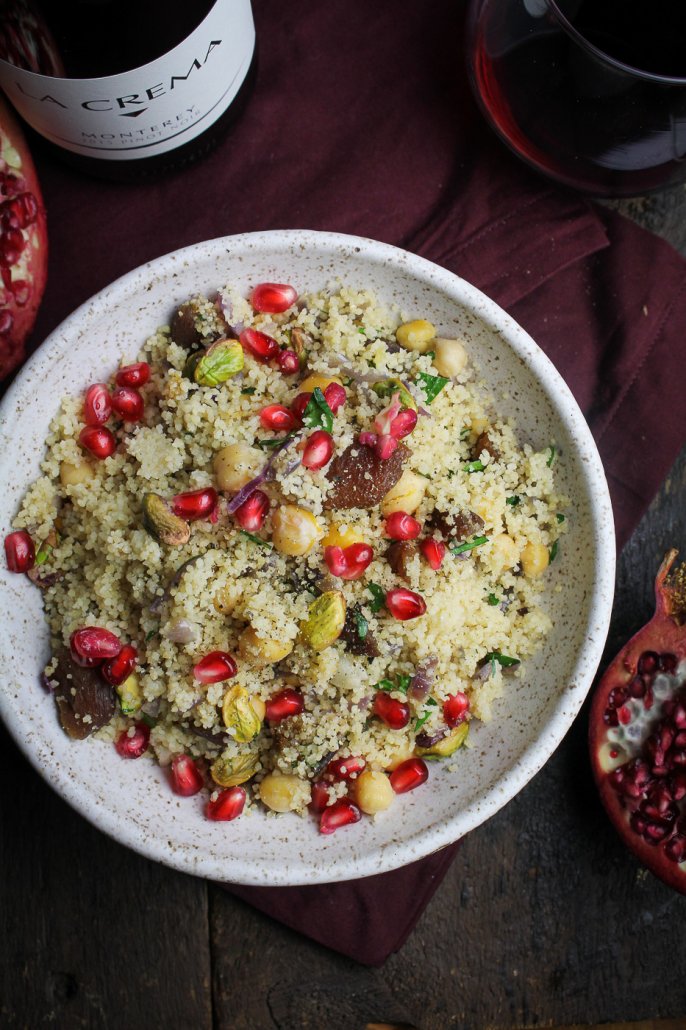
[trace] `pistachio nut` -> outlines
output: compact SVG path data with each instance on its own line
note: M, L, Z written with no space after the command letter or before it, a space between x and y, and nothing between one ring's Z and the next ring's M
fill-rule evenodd
M141 708L143 699L142 692L139 679L136 673L131 673L124 681L115 688L119 698L121 710L123 714L128 715L134 714Z
M304 641L315 651L323 651L334 643L342 633L344 627L346 614L346 600L340 591L334 590L323 593L310 604L307 618L301 627L301 634Z
M256 773L258 765L258 756L253 751L238 755L228 756L223 754L213 762L210 768L212 778L220 787L228 787L238 785L247 781Z
M419 756L429 759L438 759L450 756L463 745L468 735L469 729L469 722L464 722L457 726L446 736L429 747L425 748L417 747L415 753Z
M243 369L244 355L243 349L239 341L234 339L220 339L211 344L200 356L198 361L193 364L192 378L198 385L213 387L225 382L234 375Z
M249 693L243 686L235 685L228 690L224 697L222 708L222 718L226 727L233 732L234 739L240 743L246 743L250 741L260 732L261 722L254 707Z
M290 341L291 349L295 352L298 357L301 372L305 368L307 361L308 351L312 344L311 340L302 329L296 326L291 330Z
M417 405L412 395L404 384L399 379L387 379L376 382L372 386L372 390L378 397L383 398L390 397L395 393L399 394L399 399L403 407L417 411Z
M174 514L166 500L158 494L148 493L143 496L143 507L145 526L149 533L161 543L176 547L183 546L190 539L190 527L188 523Z

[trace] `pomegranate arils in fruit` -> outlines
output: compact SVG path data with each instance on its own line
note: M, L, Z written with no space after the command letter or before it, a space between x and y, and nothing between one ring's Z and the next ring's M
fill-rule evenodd
M263 313L283 313L294 304L298 296L297 292L294 287L286 284L262 283L254 288L250 296L251 305L256 312Z
M466 694L462 692L457 692L448 697L443 704L443 713L446 724L452 728L457 726L464 722L469 709L469 700Z
M267 363L275 358L279 352L279 346L276 340L265 333L254 329L246 328L240 334L239 339L242 346L246 350L257 360L262 363Z
M146 384L150 378L150 365L146 362L136 362L120 368L116 374L115 381L118 386L122 386L138 388Z
M345 580L355 580L361 577L373 559L373 549L369 545L362 543L356 543L344 548L336 546L327 546L324 551L324 560L331 574Z
M335 414L345 403L347 398L347 394L345 389L340 383L332 382L324 389L324 398L332 413Z
M300 714L304 709L304 700L302 694L292 688L285 688L273 695L267 700L265 708L265 719L272 723L277 723L287 718Z
M421 525L418 520L408 513L401 511L396 511L387 517L385 524L386 535L395 540L412 540L417 538L421 531Z
M12 573L24 573L30 570L35 565L35 548L31 536L24 530L18 530L6 535L4 543L7 568Z
M686 697L686 682L680 672L686 659L686 569L683 565L669 577L677 552L668 552L656 577L656 610L652 620L626 644L605 672L595 694L590 716L590 743L594 774L604 806L627 845L654 874L682 893L686 893Z
M218 502L218 495L216 490L210 486L193 491L185 492L173 497L170 503L173 513L186 521L192 521L209 518L216 509Z
M266 407L260 412L260 423L265 428L277 432L289 432L295 428L299 423L298 417L288 408L279 404L274 404Z
M325 776L337 781L347 781L359 775L365 769L367 764L365 759L360 756L348 756L350 757L334 759L328 763L324 772Z
M280 370L285 375L291 375L297 373L300 369L300 359L295 351L287 350L280 351L277 359Z
M446 553L446 546L443 542L432 537L422 540L419 546L423 556L431 568L436 571L440 568L444 560Z
M117 686L121 684L129 677L136 667L138 656L137 649L131 645L125 644L115 657L104 661L101 667L101 674L105 680L113 686Z
M401 621L407 621L422 616L426 611L426 604L422 596L406 588L397 588L387 591L385 601L387 609L394 618Z
M126 386L118 386L113 391L111 397L112 410L122 419L127 422L138 422L143 418L144 412L144 403L142 395L134 388Z
M212 796L209 800L206 807L206 815L208 819L215 821L232 821L241 815L245 806L247 795L246 790L240 786L234 786L218 792L216 796Z
M103 426L98 427L94 426L85 426L81 431L79 435L79 441L82 447L88 451L99 460L103 460L111 456L116 451L116 442L115 438L110 430Z
M112 404L109 392L105 384L99 383L91 385L87 390L84 398L83 413L84 420L88 426L100 426L107 422L112 412Z
M321 814L319 827L321 834L331 834L341 827L355 823L359 821L361 817L360 809L351 801L347 798L339 798L333 804L326 807Z
M266 519L270 505L269 497L263 491L256 489L239 507L234 513L234 517L243 530L254 533L261 529Z
M205 684L217 683L235 676L237 672L237 664L233 656L229 653L221 651L213 651L204 656L193 668L194 678Z
M392 697L384 691L379 691L374 695L373 711L390 729L402 729L408 724L410 717L410 705Z
M115 741L115 747L118 753L122 758L133 759L139 758L147 749L149 744L150 728L143 722L136 722L132 728L122 731Z
M312 471L318 470L324 467L331 459L334 449L333 439L329 433L320 429L312 433L307 439L302 450L302 465Z
M390 782L394 792L398 794L407 792L417 788L425 782L428 778L428 768L425 762L420 758L415 757L409 759L397 766L390 776Z
M184 754L174 756L171 763L170 774L170 780L173 792L181 796L193 796L201 790L204 784L203 776L192 758Z
M102 660L115 658L122 649L122 644L119 638L113 633L105 628L93 626L80 628L72 633L70 639L70 647L73 655L90 660Z

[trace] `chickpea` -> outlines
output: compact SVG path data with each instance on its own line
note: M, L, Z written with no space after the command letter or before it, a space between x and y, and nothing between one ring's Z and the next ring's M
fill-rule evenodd
M401 324L396 331L396 341L406 350L423 353L431 349L431 345L436 336L436 330L433 324L426 320L420 319Z
M213 465L219 490L234 494L255 477L264 463L264 456L260 450L242 442L238 442L224 447L214 455Z
M213 605L216 610L224 615L230 615L236 607L242 595L242 587L240 583L233 583L228 581L218 588L213 599Z
M432 363L441 376L453 378L463 371L467 364L468 357L463 342L457 339L437 338L432 342L432 349L436 353Z
M387 516L397 511L401 511L411 514L421 505L426 489L426 480L421 476L409 470L405 470L396 484L386 494L381 503L382 515Z
M281 641L260 637L251 626L245 629L239 637L238 646L239 653L244 660L250 662L253 666L261 667L278 662L289 654L293 648L293 644L289 641Z
M281 505L274 514L272 521L272 542L274 546L280 553L290 556L300 556L308 553L321 536L323 531L312 513L307 510L294 505Z
M352 526L347 526L343 532L341 525L331 524L327 532L322 541L322 546L335 546L345 548L356 543L365 543L363 536Z
M520 558L519 551L515 542L508 534L503 533L492 538L492 548L494 561L501 569L512 568L519 562Z
M525 576L529 578L538 578L545 570L549 564L549 552L547 547L543 543L528 542L521 551L521 560L522 570Z
M316 373L313 373L300 383L298 389L298 393L313 392L316 387L324 392L328 386L332 383L342 384L339 378Z
M60 481L63 487L67 487L90 482L94 476L94 469L91 463L85 460L82 461L72 462L65 460L60 464Z
M386 771L392 771L405 761L414 756L414 745L406 743L403 743L398 749L392 758L384 767Z
M360 809L368 815L373 815L389 808L394 799L394 792L387 775L383 771L365 770L360 775L355 782L354 788L356 801Z
M471 430L477 437L483 433L489 426L489 420L483 417L476 417L471 420Z
M270 773L264 777L258 788L260 799L271 810L282 813L298 809L309 801L310 789L307 782L292 774L282 774Z

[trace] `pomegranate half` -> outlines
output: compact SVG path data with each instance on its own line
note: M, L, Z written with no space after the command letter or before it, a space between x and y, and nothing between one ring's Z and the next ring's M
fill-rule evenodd
M603 804L625 842L647 868L671 887L686 894L686 565L681 565L669 576L678 551L670 550L662 562L655 581L656 610L652 619L626 644L606 670L595 693L590 714L589 739L593 771Z
M23 360L25 340L33 326L45 286L47 271L47 235L45 211L35 169L25 140L17 122L4 101L0 97L0 381Z

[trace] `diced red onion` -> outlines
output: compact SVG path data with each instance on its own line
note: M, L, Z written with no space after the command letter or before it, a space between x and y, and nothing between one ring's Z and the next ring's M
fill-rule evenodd
M184 618L179 618L171 623L166 630L164 635L172 642L180 644L186 644L198 639L198 625Z
M250 496L253 492L272 476L272 466L277 456L282 453L296 441L301 434L296 434L285 438L278 447L273 450L268 460L256 477L251 480L236 493L227 504L227 511L232 516L237 510Z
M438 663L438 659L436 655L431 655L418 664L408 690L408 695L417 700L424 700L430 691L435 678L435 671Z

